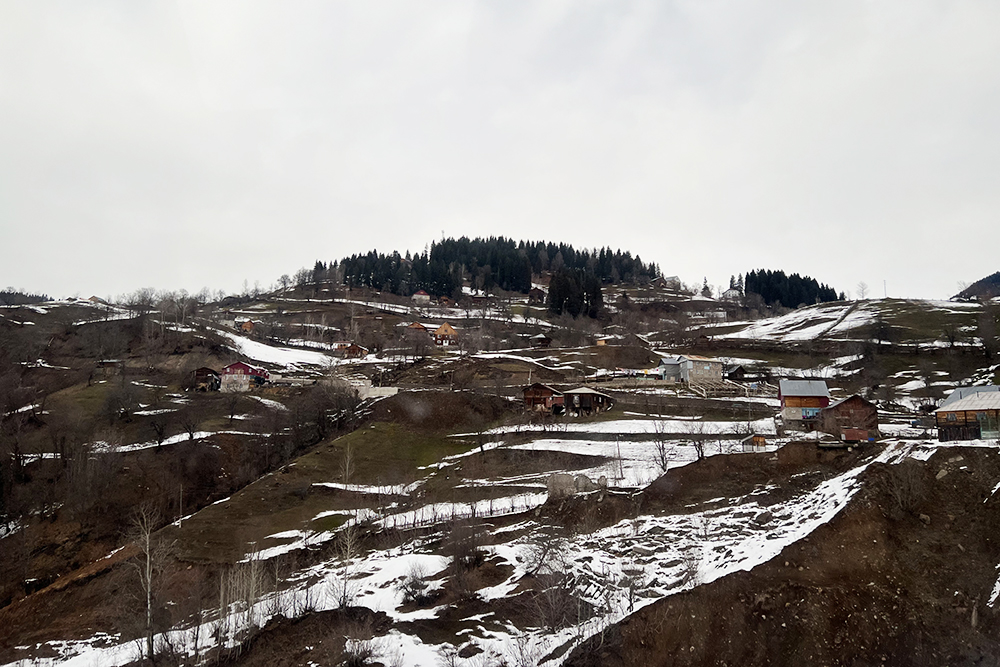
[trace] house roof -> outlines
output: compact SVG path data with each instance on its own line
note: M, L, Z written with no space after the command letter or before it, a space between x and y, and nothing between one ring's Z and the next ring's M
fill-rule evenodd
M572 394L583 395L581 394L596 395L603 396L603 397L611 399L611 396L602 392L586 387L582 387L573 389L562 392L565 394Z
M870 406L874 407L874 404L861 396L856 394L855 394L848 397L840 399L836 401L829 404L825 409L828 410L836 407L848 401L853 399L857 399Z
M455 330L453 326L446 322L439 327L434 331L435 335L457 335L457 331Z
M824 380L779 380L779 392L781 396L810 396L829 397L829 390Z
M427 292L423 290L419 290L412 295L415 296L430 296Z
M935 411L935 413L960 411L1000 410L1000 392L996 391L986 391L984 392L975 392L968 395L943 406Z
M231 369L239 367L247 369L251 375L259 375L267 378L270 374L264 369L252 366L244 362L240 361L228 365L223 368L223 372L224 374Z
M960 387L953 390L942 404L940 408L950 407L953 403L978 393L996 392L1000 392L1000 386L992 385L984 385L986 386Z
M522 391L527 391L534 388L541 388L546 389L552 392L556 395L561 395L564 393L548 385L541 383L535 383L523 388Z
M680 358L695 361L701 362L722 363L719 359L712 358L699 355L680 355Z

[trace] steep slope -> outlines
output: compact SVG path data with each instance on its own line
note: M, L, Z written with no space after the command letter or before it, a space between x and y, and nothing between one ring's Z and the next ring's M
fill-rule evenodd
M776 558L748 572L741 572L668 598L642 610L582 646L564 663L569 666L646 665L967 665L996 664L1000 643L996 639L1000 618L995 610L997 565L1000 560L1000 498L994 495L1000 474L1000 460L993 449L956 448L939 450L925 462L913 458L894 465L877 462L866 471L862 489L845 510L805 539L789 546Z

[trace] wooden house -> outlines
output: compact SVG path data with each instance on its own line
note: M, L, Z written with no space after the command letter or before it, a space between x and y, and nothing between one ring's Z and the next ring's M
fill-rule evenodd
M529 345L533 348L549 348L552 342L552 338L543 333L540 333L529 338Z
M829 406L830 400L829 390L824 380L780 380L779 385L779 397L781 408L781 415L786 425L795 428L805 428L812 431L818 423L821 410Z
M602 392L586 387L575 389L563 392L565 410L574 414L594 414L609 410L614 406L614 398Z
M541 288L534 287L528 291L528 301L529 305L543 305L546 301L546 293Z
M341 351L343 358L348 359L355 359L364 358L369 352L368 348L352 343Z
M682 287L682 284L680 280L677 276L661 276L656 278L650 283L652 286L673 291L680 291Z
M411 299L414 304L419 305L427 305L430 303L431 299L430 295L424 290L419 290L412 295Z
M438 300L438 305L442 307L451 308L455 307L455 303L454 300L447 296L441 296Z
M819 415L818 430L833 435L841 441L850 442L858 442L865 441L878 436L878 411L876 406L871 402L858 395L854 395L847 398L836 401L821 409Z
M950 398L934 413L940 442L981 439L994 440L1000 439L1000 391L984 387L985 391L965 392L964 396L954 399Z
M194 370L195 384L196 391L218 391L221 384L221 377L219 373L213 369L208 367L202 367Z
M246 392L253 388L263 386L269 379L269 374L266 370L251 366L243 362L237 362L223 368L220 383L220 392Z
M548 385L540 383L535 383L522 390L525 410L530 410L544 412L561 413L564 405L564 398L563 393Z
M406 326L407 333L422 333L430 335L430 329L425 325L419 322L412 322Z
M248 319L239 325L239 330L243 333L249 335L253 333L255 325L253 321Z
M122 372L125 366L125 362L123 360L115 359L102 359L95 362L96 369L105 377L116 375Z
M439 327L433 332L434 343L439 346L452 346L458 343L458 335L453 326L446 322Z

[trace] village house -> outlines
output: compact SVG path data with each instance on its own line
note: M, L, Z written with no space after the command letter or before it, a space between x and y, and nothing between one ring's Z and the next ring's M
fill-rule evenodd
M457 344L458 338L457 332L452 325L446 322L439 327L433 332L433 336L435 344L441 346L452 346Z
M239 325L239 330L243 333L247 335L251 335L254 331L255 325L253 321L248 319Z
M717 359L696 355L682 355L679 357L680 363L680 373L682 381L689 384L697 384L723 382L723 362Z
M413 322L405 326L407 334L420 333L425 334L429 336L431 335L431 328L424 324L419 322Z
M821 409L819 415L818 430L833 435L839 440L847 442L864 442L876 437L878 433L878 411L876 405L858 395L853 395L847 398L836 401Z
M528 291L528 301L529 305L543 305L546 301L546 292L539 288L534 287Z
M358 359L363 358L368 355L369 351L368 348L353 343L341 351L344 359Z
M442 307L448 308L452 308L456 305L453 299L447 296L441 296L438 300L438 305Z
M824 380L779 380L779 396L781 411L781 415L786 426L813 430L818 422L821 410L830 404L829 390Z
M126 363L122 360L116 359L102 359L95 362L96 369L105 377L116 375L122 372Z
M721 300L726 301L738 301L743 298L743 293L738 289L734 288L730 288L721 293Z
M535 383L522 389L524 405L526 410L545 412L550 412L557 414L562 412L564 401L563 393L548 385L540 383Z
M411 299L414 304L419 305L427 305L430 303L431 299L430 295L424 290L419 290L412 295Z
M615 401L612 397L602 392L586 387L564 391L563 396L565 410L577 415L588 414L594 414L609 410L614 406Z
M236 362L223 368L221 376L220 391L225 392L246 392L253 388L263 386L269 379L270 375L266 370L254 367L242 362Z
M1000 439L1000 387L990 386L989 387L967 388L962 392L957 388L935 413L939 441L943 442L980 439L993 440Z
M678 276L661 276L654 279L650 284L655 287L666 289L673 291L680 291L682 287L682 284Z
M218 391L221 384L221 377L218 372L211 368L206 367L202 367L194 370L195 384L196 391Z
M529 338L529 345L533 348L548 348L552 342L552 338L543 333L539 333Z

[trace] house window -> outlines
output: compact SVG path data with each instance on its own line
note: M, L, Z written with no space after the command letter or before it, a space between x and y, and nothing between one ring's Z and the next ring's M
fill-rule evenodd
M802 419L812 419L818 417L820 410L819 408L802 408Z
M956 422L957 420L957 414L955 413L947 413L947 421L952 422Z

